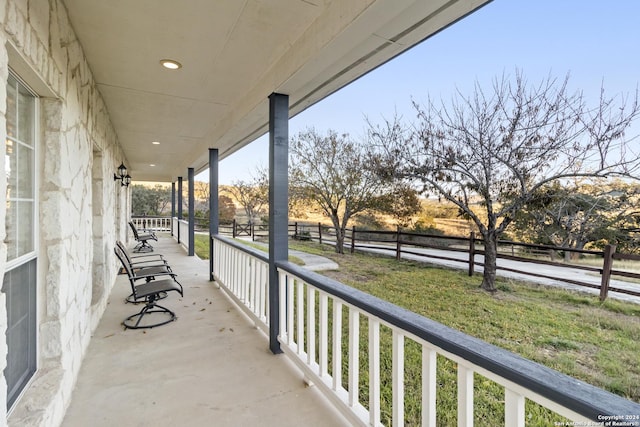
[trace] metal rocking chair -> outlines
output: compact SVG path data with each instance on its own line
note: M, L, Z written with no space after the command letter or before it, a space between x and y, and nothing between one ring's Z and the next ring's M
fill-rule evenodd
M138 231L134 223L131 221L128 223L132 231L135 239L138 243L134 249L134 252L138 253L139 252L153 252L153 247L148 242L149 240L153 240L157 241L157 236L152 232L148 232L141 234Z
M145 276L138 278L144 278L146 282L148 282L155 279L154 274L165 275L168 273L172 272L171 267L161 254L146 254L133 257L129 254L124 244L118 240L116 245L124 259L129 265L134 274ZM125 300L126 302L136 304L143 302L145 300L136 299L132 292ZM167 292L160 293L159 299L163 299L167 297Z
M161 297L163 293L165 294L171 291L176 291L183 297L183 286L175 279L176 274L172 272L157 273L152 273L146 274L143 270L134 272L121 250L116 245L115 252L126 272L131 286L134 301L144 302L145 306L139 312L128 317L122 322L125 328L132 329L142 329L151 328L169 323L177 319L174 312L156 303ZM144 279L146 283L136 284L136 281ZM156 279L163 276L168 276L171 278ZM154 319L153 321L149 322L150 317ZM158 316L161 320L155 320Z

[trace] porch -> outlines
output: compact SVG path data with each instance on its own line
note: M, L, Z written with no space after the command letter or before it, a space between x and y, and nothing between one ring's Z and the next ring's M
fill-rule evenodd
M442 378L435 372L438 364L454 362L456 374L447 380L457 384L457 425L470 426L485 414L473 402L488 380L502 388L502 408L496 416L507 426L524 426L529 413L525 406L531 401L565 418L548 418L561 423L598 422L622 415L640 414L640 405L574 379L361 292L287 262L278 262L279 297L277 301L278 342L284 354L272 355L267 337L274 325L270 320L267 255L218 235L213 240L213 271L220 288L209 281L208 261L186 256L184 249L171 238L161 238L156 250L166 255L185 288L185 298L170 296L165 304L179 315L178 322L144 332L121 329L120 322L136 308L123 302L130 289L123 275L118 278L104 315L92 339L63 426L157 425L268 425L405 425L405 393L420 393L419 425L440 426L436 413ZM405 382L416 373L415 360L420 360L417 372L421 387L405 391ZM380 390L390 386L390 396ZM305 381L316 385L307 388Z
M209 281L208 261L188 256L182 247L171 237L161 237L154 247L156 252L165 254L185 289L185 296L171 295L162 303L177 313L178 320L168 325L148 330L122 330L121 321L138 310L134 305L124 303L124 299L131 291L125 276L119 276L111 293L106 311L93 335L79 375L63 425L69 427L82 426L147 425L152 426L170 425L193 426L216 425L251 426L255 425L312 426L345 425L345 421L323 399L316 388L306 386L299 370L292 365L284 355L275 356L268 350L268 338L235 307L222 290Z

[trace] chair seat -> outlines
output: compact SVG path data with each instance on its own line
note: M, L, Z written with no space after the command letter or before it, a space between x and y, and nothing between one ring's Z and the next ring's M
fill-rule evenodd
M161 292L173 291L177 291L182 293L182 290L176 282L172 279L165 279L161 280L156 280L138 285L135 286L135 294L137 298L144 298L151 295L156 295Z
M147 240L151 239L153 240L157 240L157 236L156 238L155 234L139 234L138 237L139 240Z

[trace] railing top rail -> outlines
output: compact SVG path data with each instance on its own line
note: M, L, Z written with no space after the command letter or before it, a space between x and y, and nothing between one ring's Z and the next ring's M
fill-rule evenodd
M305 269L287 261L276 263L277 267L283 269L313 286L387 322L442 349L530 390L590 419L598 421L600 416L606 415L613 416L624 414L634 415L640 413L640 404L628 400L534 362L422 316L329 278Z
M251 255L265 262L269 262L269 257L264 252L254 248L239 243L232 239L222 235L217 234L212 237L225 243L241 251Z

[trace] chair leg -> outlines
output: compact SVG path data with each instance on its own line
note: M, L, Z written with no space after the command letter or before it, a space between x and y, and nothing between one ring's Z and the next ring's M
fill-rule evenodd
M135 246L133 250L134 253L138 253L153 252L153 247L146 242L144 241Z
M177 317L174 312L165 307L159 305L151 301L145 305L140 312L126 318L122 323L126 329L147 329L163 325L175 321ZM151 324L145 324L141 325L142 317L152 313L162 313L168 315L168 319Z

